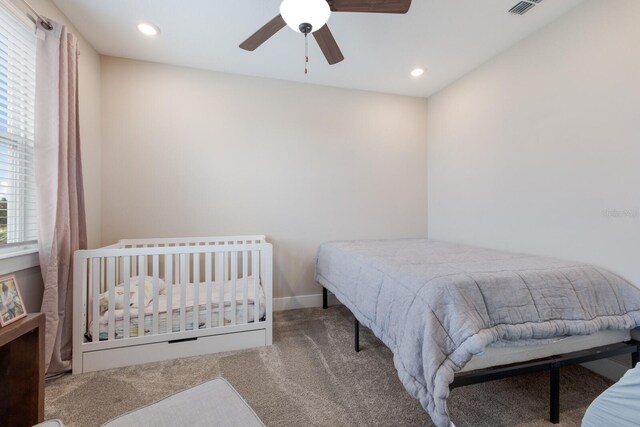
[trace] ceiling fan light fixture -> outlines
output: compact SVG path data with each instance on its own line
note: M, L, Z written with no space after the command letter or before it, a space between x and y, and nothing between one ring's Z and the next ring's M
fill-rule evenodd
M280 7L280 14L289 27L295 31L301 33L303 28L306 27L302 24L307 24L311 25L311 33L320 29L328 22L331 11L329 5L326 0L283 0Z

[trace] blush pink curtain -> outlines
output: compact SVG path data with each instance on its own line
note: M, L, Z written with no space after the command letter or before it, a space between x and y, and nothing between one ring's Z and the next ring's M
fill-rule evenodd
M78 93L78 40L59 23L52 22L54 28L49 31L39 30L40 35L37 46L35 163L38 194L39 251L41 271L44 283L44 291L41 311L46 315L45 360L49 377L71 370L72 335L73 255L76 250L86 248L87 244L79 128Z

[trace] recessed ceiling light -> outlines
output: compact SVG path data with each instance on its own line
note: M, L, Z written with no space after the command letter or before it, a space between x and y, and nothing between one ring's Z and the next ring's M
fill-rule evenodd
M415 77L419 77L423 75L424 73L424 69L420 68L417 68L411 71L411 76Z
M152 24L146 23L139 23L137 27L140 32L148 36L154 36L158 34L160 32L158 27Z

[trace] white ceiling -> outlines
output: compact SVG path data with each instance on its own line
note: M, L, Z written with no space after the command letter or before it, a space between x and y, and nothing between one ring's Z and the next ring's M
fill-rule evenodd
M545 0L522 17L506 13L518 0L414 0L409 13L404 15L353 13L333 13L328 24L347 59L333 67L328 65L314 41L310 39L310 75L303 74L304 45L302 36L286 27L254 52L247 52L238 48L240 43L278 13L280 0L241 0L223 1L201 0L53 0L100 54L248 75L325 85L417 96L429 96L465 74L505 49L554 20L585 0ZM136 24L142 21L152 22L162 30L157 38L148 38L137 32ZM428 71L420 78L411 78L409 72L416 67L423 67Z

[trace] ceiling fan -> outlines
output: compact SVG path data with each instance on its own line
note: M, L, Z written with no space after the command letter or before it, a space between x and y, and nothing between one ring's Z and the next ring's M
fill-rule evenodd
M315 39L330 65L333 65L342 61L344 57L331 32L327 25L331 12L358 12L404 14L408 12L412 0L283 0L280 7L280 14L266 24L238 46L246 51L253 51L287 25L295 31L304 34L306 39L308 34L313 33ZM308 61L307 56L304 61Z

